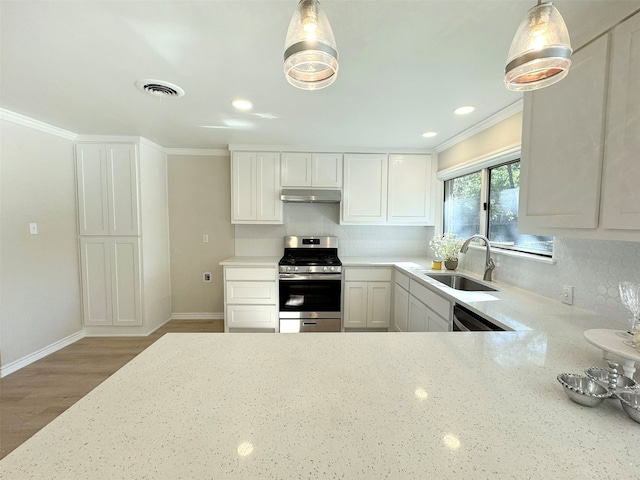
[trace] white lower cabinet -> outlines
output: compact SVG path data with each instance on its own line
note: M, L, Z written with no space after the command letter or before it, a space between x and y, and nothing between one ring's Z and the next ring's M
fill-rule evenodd
M391 268L366 267L347 267L344 271L343 312L343 328L355 328L362 329L367 328L388 328L390 324L391 302Z
M450 331L450 323L445 319L441 317L415 297L410 295L409 296L409 319L408 332L446 332Z
M396 283L394 291L394 326L396 331L401 332L408 332L409 300L409 292Z
M396 272L396 281L394 294L394 322L395 330L401 332L446 332L451 331L451 303L447 300L418 282L399 272Z
M142 312L141 301L142 295L140 261L140 241L138 237L82 237L80 241L81 251L83 310L84 324L88 326L142 326Z
M265 329L278 331L278 307L277 268L268 266L224 266L225 332L229 332L229 328L252 329Z
M409 298L409 291L410 280L408 276L397 270L395 272L395 283L393 303L394 320L393 321L395 331L402 332L408 332Z

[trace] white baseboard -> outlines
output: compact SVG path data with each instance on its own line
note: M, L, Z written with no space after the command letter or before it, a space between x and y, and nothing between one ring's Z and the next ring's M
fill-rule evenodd
M171 320L223 320L224 318L223 313L203 312L199 312L197 313L172 313Z
M4 377L30 364L55 352L85 337L85 331L79 331L73 334L24 357L1 367L0 370L0 378Z

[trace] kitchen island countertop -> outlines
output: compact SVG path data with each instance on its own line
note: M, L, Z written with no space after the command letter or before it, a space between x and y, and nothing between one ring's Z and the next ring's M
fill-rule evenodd
M577 372L600 361L598 350L586 347L584 340L566 332L519 331L472 333L368 333L292 335L237 334L167 334L0 462L0 476L4 479L162 478L167 479L393 479L528 478L532 479L637 478L640 468L640 426L624 414L618 401L608 400L593 409L570 402L555 377L560 371Z

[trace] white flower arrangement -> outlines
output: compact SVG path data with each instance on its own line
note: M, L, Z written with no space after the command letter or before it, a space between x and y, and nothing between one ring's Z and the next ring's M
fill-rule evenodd
M464 239L458 238L455 233L448 232L443 235L435 235L429 243L429 245L437 258L445 260L454 260L458 259L458 254L464 242Z

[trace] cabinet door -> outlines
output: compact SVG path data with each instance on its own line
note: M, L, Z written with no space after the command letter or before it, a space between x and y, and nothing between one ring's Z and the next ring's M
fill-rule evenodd
M428 330L427 307L421 302L411 295L409 297L409 319L408 332L425 332Z
M311 183L312 187L327 188L342 188L342 173L343 167L341 154L330 154L318 153L312 155L311 172L312 170Z
M225 319L225 327L227 331L231 328L277 328L278 317L276 305L241 305L227 305Z
M366 328L367 324L366 318L367 310L368 282L344 282L344 289L343 316L343 324L345 328Z
M409 299L409 293L403 288L400 285L396 284L394 294L394 322L395 330L399 332L408 332Z
M439 316L429 309L427 309L427 327L429 332L447 332L451 331L449 322Z
M640 60L640 13L615 28L613 36L609 98L607 120L607 141L605 151L605 159L602 201L602 227L609 229L631 229L640 230Z
M233 152L231 169L232 181L231 189L232 199L232 223L239 223L255 221L257 217L256 212L256 153L250 152Z
M109 235L109 210L106 151L103 144L76 144L76 163L79 229L80 235Z
M608 36L603 36L572 56L572 69L565 79L549 87L524 95L523 127L518 232L536 234L540 228L595 228L598 224L604 125L604 103L606 83Z
M81 255L81 265L82 271L81 275L82 289L83 321L86 326L112 325L112 314L110 242L108 237L82 237L80 241Z
M391 289L391 284L387 282L369 282L367 296L367 317L366 326L369 328L388 328L390 324Z
M138 167L135 145L124 144L122 145L106 145L107 166L108 172L109 221L110 225L109 233L113 235L139 235Z
M226 302L232 304L236 303L247 304L277 304L276 286L276 282L262 281L227 281L226 286Z
M113 325L122 326L137 326L142 325L141 294L141 286L139 244L139 238L114 237L110 238L111 246L111 281L113 320Z
M389 155L388 223L408 225L434 225L435 187L435 163L430 155Z
M256 208L257 220L269 223L282 223L283 219L283 213L282 202L280 199L280 157L279 153L258 153L256 157L256 197L257 203Z
M344 156L344 183L342 207L342 223L367 224L386 224L387 210L387 180L388 160L386 155L374 154L350 154Z
M312 155L309 153L282 153L281 160L281 187L310 187L312 184Z

